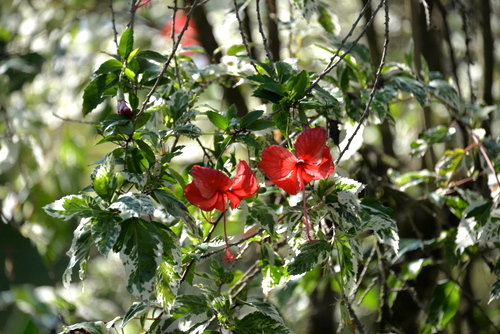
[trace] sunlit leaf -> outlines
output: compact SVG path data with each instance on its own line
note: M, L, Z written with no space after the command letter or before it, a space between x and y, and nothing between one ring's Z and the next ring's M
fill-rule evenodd
M100 103L104 101L105 97L103 95L107 90L118 82L118 75L115 73L109 73L107 74L99 75L90 82L87 86L84 91L83 98L83 103L82 114L84 117L89 113L95 109Z
M107 334L111 332L107 327L105 323L101 321L95 322L83 322L68 326L64 326L62 334L72 334L76 333L95 334Z
M126 326L125 325L136 317L148 310L149 306L144 302L134 302L127 310L124 315L123 318L121 326L122 328Z
M72 274L72 269L78 264L80 264L79 276L82 281L85 277L87 263L89 256L90 248L92 244L91 227L87 220L82 219L79 225L75 230L73 236L73 240L70 249L67 253L70 258L68 265L64 272L63 277L63 285L68 289L71 282Z
M119 44L119 48L118 48L120 55L122 59L127 59L129 56L133 48L134 38L133 34L133 30L131 28L127 28L123 33L120 39Z
M305 273L309 271L317 265L322 263L326 261L331 255L332 247L328 242L322 240L318 240L311 243L307 243L300 247L300 251L298 255L294 258L293 262L288 265L288 273L291 275L299 275Z
M428 315L430 324L434 324L439 329L443 329L450 320L454 317L458 310L460 302L460 287L454 282L449 280L445 280L439 282L434 288L430 304Z
M153 203L150 197L144 194L137 193L133 193L129 192L119 196L116 201L111 204L109 208L120 211L122 219L127 219L131 217L139 217L143 216L152 215L154 211Z
M458 94L455 88L447 82L439 79L431 81L428 85L430 92L440 100L456 112L460 112L462 109L462 103Z

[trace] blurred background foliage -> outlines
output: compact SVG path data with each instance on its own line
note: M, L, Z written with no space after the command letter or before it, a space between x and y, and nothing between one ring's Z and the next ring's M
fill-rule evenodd
M82 92L94 68L115 51L109 1L4 0L0 4L0 196L1 204L0 255L0 333L55 333L65 323L99 319L112 319L126 310L132 301L124 287L122 266L118 260L95 257L89 263L88 277L84 284L74 283L70 289L61 288L61 277L69 259L66 255L77 221L64 223L49 217L42 210L43 206L68 194L76 193L88 183L92 162L98 160L106 150L106 145L93 147L98 140L92 125L83 123L100 121L115 108L111 101L82 120ZM498 138L500 131L498 103L500 98L499 60L500 2L484 0L392 0L390 4L390 36L389 61L411 64L417 73L427 74L437 72L453 81L465 102L477 108L484 129L491 138ZM342 166L367 186L366 195L380 198L394 209L402 237L424 240L437 237L459 221L446 209L441 210L422 196L429 186L400 188L388 187L398 176L410 171L432 170L448 144L437 145L420 158L410 156L411 146L423 129L451 123L450 115L441 104L430 104L423 109L413 98L390 106L395 123L384 122L364 128L363 141L351 150L352 162ZM317 45L329 45L343 38L367 0L324 2L332 22L325 29L314 15L310 24L297 16L290 1L269 0L263 5L270 18L267 28L270 46L275 60L290 58L299 59L301 68L320 73L331 54ZM317 267L291 289L295 297L286 296L287 290L280 290L273 297L296 333L327 333L324 319L333 313L329 300L336 297L331 281L323 279ZM490 286L495 280L492 270L498 254L484 252L473 258L465 269L463 282L469 302L461 303L455 333L490 333L492 322L498 326L500 318L497 302L488 303ZM230 53L242 44L231 1L211 0L194 13L199 41L208 54L197 59L199 66L211 62L221 62L231 71ZM414 292L429 303L431 290L442 276L435 266L419 263L412 286L394 303L395 321L404 332L414 333L420 305L415 305ZM170 18L172 1L155 0L137 12L135 39L137 47L165 52L171 45L162 32ZM227 84L203 93L203 100L217 109L235 103L241 113L254 107L258 103L245 85L235 89ZM266 56L259 39L253 1L243 14L254 59L263 61ZM372 64L378 64L382 52L383 18L378 16L362 41L369 48ZM128 23L130 2L113 0L117 28L123 28ZM377 307L379 295L372 289L363 302L368 314ZM475 190L496 192L494 184L479 176ZM413 255L417 261L432 251L422 246L422 253ZM132 334L136 329L132 323L126 330ZM350 127L346 123L341 138ZM368 9L365 19L371 17Z

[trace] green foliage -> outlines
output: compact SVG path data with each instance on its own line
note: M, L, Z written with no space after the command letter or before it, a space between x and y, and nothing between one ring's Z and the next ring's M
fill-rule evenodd
M74 325L43 325L48 332L105 334L118 330L153 333L299 333L305 318L318 303L341 309L334 325L362 332L363 326L381 332L409 330L389 314L401 312L397 306L409 295L418 307L412 326L424 333L454 330L460 324L459 310L467 305L496 327L495 318L462 285L472 264L488 265L489 303L496 303L500 295L500 261L494 261L500 242L497 165L500 146L491 125L495 108L464 99L457 83L425 68L413 68L413 59L421 55L405 54L406 64L389 61L385 45L381 65L372 60L374 50L359 42L366 30L354 26L348 36L336 36L341 27L334 6L322 1L294 0L298 13L291 11L290 22L277 21L281 34L290 34L289 59L256 61L248 53L252 43L227 41L209 57L201 51L207 45L192 45L176 31L169 47L143 32L154 27L157 12L141 8L113 9L99 22L113 25L99 45L112 45L111 51L104 51L94 72L78 70L82 95L81 114L92 126L92 149L77 146L77 133L69 130L59 137L57 131L46 130L45 114L20 118L10 112L20 101L0 102L6 121L1 127L0 171L5 171L1 219L34 241L51 278L73 290L75 268L97 298L116 299L118 306L98 315L74 311L87 300L65 301L57 289L50 308L26 287L0 294L0 309L14 305L18 312L29 314L29 327L51 312ZM294 164L304 190L293 196L266 179L258 167L264 148L274 145L292 148L299 133L310 127L324 127L328 132L327 149L334 157L335 173L317 181L313 161L286 159L275 164ZM194 164L215 170L234 179L239 161L246 160L260 188L233 210L205 212L183 195L191 181L202 190L197 198L208 201L207 192L222 194L235 189L211 191L211 180L193 180L190 171ZM15 33L0 25L0 62L6 95L32 87L45 63L45 55L29 50L10 55ZM6 276L12 271L11 253L5 252ZM73 42L77 41L77 27L64 27ZM17 160L30 158L23 170L15 171ZM10 127L27 122L31 127L13 132ZM68 248L69 263L60 263L59 257ZM305 223L310 223L312 239L305 236ZM373 17L383 12L387 2L381 2ZM421 278L434 280L421 289ZM63 235L73 228L72 241ZM327 39L316 36L314 25ZM362 31L358 37L347 38L357 30ZM312 305L305 314L300 305ZM48 178L60 178L53 185Z

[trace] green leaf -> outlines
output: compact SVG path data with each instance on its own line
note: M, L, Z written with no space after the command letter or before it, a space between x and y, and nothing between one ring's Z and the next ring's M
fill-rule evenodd
M83 104L82 113L83 117L84 117L96 108L100 103L104 101L105 97L103 95L108 89L115 85L118 81L118 75L114 73L109 73L107 74L99 75L90 82L85 89L83 95Z
M158 230L154 224L143 220L139 218L131 218L123 222L121 233L113 250L121 252L119 254L124 266L127 277L127 290L138 299L143 300L149 300L151 294L154 290L155 284L155 277L156 271L162 260L163 248L163 243L162 238Z
M206 111L207 116L213 125L214 125L218 128L224 131L228 128L230 120L226 118L222 115L216 112L211 111L207 110L209 111Z
M103 256L107 257L108 253L114 246L120 234L121 226L117 220L116 215L111 213L104 213L104 212L100 214L91 218L90 220L92 237L98 249Z
M283 266L283 262L279 254L276 253L268 243L263 243L261 248L259 264L261 268L262 276L262 284L261 284L264 294L266 294L279 285L285 282L289 277L287 274L287 268Z
M275 68L277 73L278 79L280 83L286 83L294 73L295 72L293 68L290 64L287 63L282 61L279 61L275 63ZM275 81L268 77L266 77L270 79L266 81L268 82L273 82Z
M132 134L134 130L134 126L133 121L124 115L116 114L110 114L102 123L102 129L104 133L104 136L114 136L118 134L123 134L128 135Z
M300 247L300 253L294 258L293 262L288 265L288 273L291 275L299 275L308 272L317 265L322 263L326 261L330 256L332 250L332 246L327 242L322 240L318 240L311 243L306 243Z
M429 319L428 324L434 324L438 329L442 330L450 320L454 317L458 310L460 302L460 287L452 281L446 280L440 282L434 287L428 315Z
M318 6L318 21L325 31L331 34L333 34L335 29L335 26L332 19L332 16L327 7L322 3L321 2Z
M420 104L421 106L425 106L427 101L427 91L425 85L421 82L415 79L407 77L399 76L393 76L389 79L401 90L412 94Z
M156 161L156 158L154 153L150 146L145 142L143 140L137 139L134 141L143 154L146 158L150 166L154 165Z
M428 85L430 92L441 101L456 112L462 112L463 106L460 97L458 93L454 87L444 80L439 79L437 80L432 80Z
M317 12L320 1L318 0L294 0L294 2L295 6L299 9L302 15L306 20L309 24L310 19L315 12Z
M182 326L184 328L190 326L187 333L198 333L205 329L208 325L208 321L213 317L214 312L204 297L196 295L179 295L173 308L170 312L170 315L162 317L154 321L149 332L152 334L172 333L174 329Z
M163 189L154 189L151 195L154 199L165 208L168 213L176 218L181 219L185 223L187 228L189 229L193 236L198 237L200 236L200 227L196 224L196 220L191 216L187 208L183 202L178 199L171 193Z
M72 269L78 264L80 264L79 277L82 281L85 277L86 267L89 256L90 248L92 244L91 227L87 220L84 219L83 218L78 227L74 231L72 243L70 249L67 254L70 258L68 265L63 274L63 285L67 288L69 288L71 281L72 273Z
M238 135L237 137L236 135L236 140L240 142L243 142L249 146L253 147L260 151L262 148L260 144L255 140L253 136L247 135Z
M123 318L122 323L120 327L123 328L127 323L140 315L146 311L149 307L147 303L143 302L134 302L127 310L124 315Z
M454 137L456 132L455 128L440 125L432 128L427 129L423 131L419 134L419 138L424 140L430 145L434 144L448 141Z
M168 59L169 58L155 51L149 50L143 50L145 51L140 51L137 53L136 58L141 58L154 61L158 63L165 63Z
M106 334L110 333L109 329L107 328L105 323L101 321L97 321L99 322L83 322L68 326L64 326L62 334L84 333L89 334Z
M269 234L273 236L275 235L275 227L278 222L278 217L275 210L268 205L257 199L253 202L251 207L249 207L249 212L246 223L249 227L253 225L260 227L261 226L268 231Z
M257 120L261 117L264 112L265 111L259 110L254 110L243 116L240 120L239 124L241 128L246 128L251 125Z
M120 211L122 219L127 219L131 217L139 217L144 216L153 215L154 211L153 203L150 197L144 194L128 192L130 193L121 194L115 202L111 204L109 208Z
M363 220L362 228L366 230L372 230L379 241L380 242L391 247L396 255L397 255L399 248L399 238L397 225L395 221L392 217L393 214L391 209L382 205L378 200L371 198L363 198L361 201L361 207L363 211L361 216Z
M291 101L298 101L304 96L305 90L309 85L310 82L309 75L304 69L300 73L292 77L288 82L286 86L289 96Z
M131 52L133 48L134 39L133 34L133 30L129 28L127 28L123 33L120 39L119 44L119 53L122 59L127 59Z
M100 75L117 72L121 71L123 64L119 61L115 59L109 59L100 65L98 69L92 74L93 78L98 76Z
M474 206L472 209L466 210L464 217L465 219L470 218L475 218L475 219L480 225L484 225L490 217L491 210L493 206L493 202L490 200L484 200L477 203L476 202Z
M254 312L247 315L241 319L238 319L236 323L236 328L233 333L242 334L260 334L264 333L269 334L292 334L293 332L281 322L277 321L271 317L264 314L260 312Z
M424 170L412 172L405 173L401 175L391 175L391 181L403 191L410 187L423 183L429 183L431 179L435 178L435 173L424 169Z
M460 166L463 160L466 153L464 149L460 148L445 151L444 155L440 158L435 167L436 171L436 184L440 187L446 187L450 181L455 172Z
M74 217L87 218L92 217L101 210L92 208L93 199L91 197L84 195L70 195L62 198L54 202L43 207L46 213L52 217L64 220L66 221Z
M274 122L262 119L258 119L260 120L257 120L250 125L249 125L245 128L250 131L258 131L266 129L274 126Z
M107 154L102 164L97 167L93 174L92 181L92 186L94 190L104 201L109 202L112 198L116 190L117 186L117 180L114 174L114 168L115 162L114 158L112 154Z

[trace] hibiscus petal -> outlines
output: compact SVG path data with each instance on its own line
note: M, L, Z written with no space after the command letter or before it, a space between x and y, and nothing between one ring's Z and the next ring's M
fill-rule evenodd
M223 193L227 191L231 185L231 180L225 175L221 172L213 169L199 166L195 165L191 170L195 184L201 194L205 199L209 199L213 197L217 191Z
M189 202L194 205L205 211L211 211L221 206L221 203L218 203L219 195L220 194L216 193L210 198L205 198L201 193L194 182L192 182L186 186L184 191L184 195ZM224 208L224 203L222 203L222 208Z
M327 134L325 130L321 127L317 127L312 129L308 129L302 132L298 137L294 146L298 158L307 163L319 163L322 158L323 154L323 148L326 144Z
M320 163L315 163L307 164L305 163L301 165L304 172L303 177L306 181L310 176L310 180L306 182L306 184L312 180L317 180L321 179L326 178L333 172L334 168L334 164L332 159L331 154L327 146L324 146L322 159Z
M282 179L288 176L295 168L298 160L291 152L284 148L276 145L272 145L263 150L262 155L261 163L259 164L259 168L271 181L275 180Z
M289 174L287 177L280 179L275 180L271 180L274 184L281 188L286 192L291 195L295 195L299 193L304 187L307 183L303 184L299 181L297 173L297 169L293 169Z
M249 197L253 195L257 192L258 188L258 184L255 175L246 162L247 161L242 160L237 166L237 171L235 177L233 178L231 187L227 193L228 196L231 203L232 210L233 209L238 206L239 202L242 198ZM233 206L233 195L239 197L238 203Z

